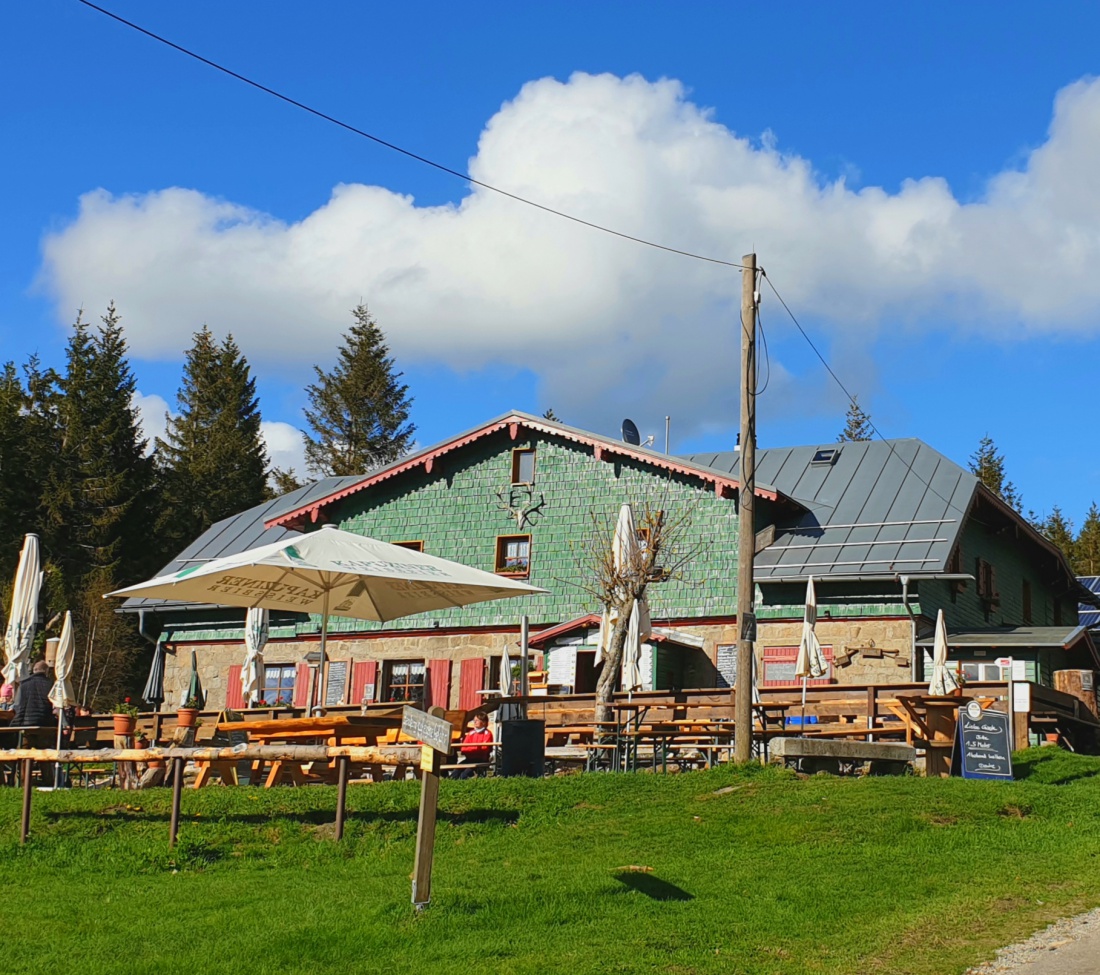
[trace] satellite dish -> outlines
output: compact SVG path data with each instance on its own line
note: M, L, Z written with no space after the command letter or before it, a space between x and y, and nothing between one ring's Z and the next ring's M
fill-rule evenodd
M621 429L622 433L622 439L625 443L636 446L640 445L641 441L640 434L636 425L631 419L628 418L623 420Z

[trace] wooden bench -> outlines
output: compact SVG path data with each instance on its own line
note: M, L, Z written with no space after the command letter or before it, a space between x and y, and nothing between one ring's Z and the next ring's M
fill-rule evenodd
M797 760L802 771L829 771L839 774L842 765L859 766L869 763L872 774L901 774L915 761L916 751L912 745L895 742L875 742L814 738L783 737L773 739L770 745L771 760L785 764Z

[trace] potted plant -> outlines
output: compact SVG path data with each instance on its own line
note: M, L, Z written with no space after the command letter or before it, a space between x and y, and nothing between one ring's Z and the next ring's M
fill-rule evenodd
M127 697L123 702L115 706L113 711L114 735L134 735L139 709L131 703L131 699Z
M201 705L197 698L192 696L187 699L177 712L177 722L179 727L184 728L188 728L195 727L197 723L197 718Z

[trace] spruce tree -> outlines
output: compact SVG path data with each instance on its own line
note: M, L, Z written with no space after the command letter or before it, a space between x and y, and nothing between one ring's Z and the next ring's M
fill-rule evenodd
M1061 550L1072 565L1074 559L1074 544L1073 525L1071 521L1065 518L1059 506L1055 505L1052 509L1051 514L1040 524L1039 529L1044 536Z
M873 429L871 425L870 416L859 406L858 397L852 397L846 414L846 426L837 439L838 442L853 442L868 441L873 439Z
M51 405L59 434L58 457L45 492L51 546L67 605L73 609L77 633L77 673L88 676L80 687L90 701L105 705L135 679L134 667L142 644L130 619L120 617L101 596L110 590L141 579L163 562L163 553L155 544L152 469L133 402L136 384L127 360L127 349L118 313L112 302L95 333L79 314L66 350L66 373L57 382L57 394Z
M178 414L168 417L165 437L156 441L156 455L162 495L162 509L159 525L160 537L171 540L175 552L183 548L217 521L258 504L268 497L267 480L268 455L261 434L261 416L250 367L230 334L219 347L209 329L203 325L186 354L182 383L177 395Z
M402 374L394 371L394 360L389 356L383 333L364 304L352 311L355 320L338 352L338 362L328 374L315 365L317 382L307 387L309 406L304 413L314 436L304 433L307 468L317 476L336 476L360 474L401 457L409 448L416 427L408 421L411 402L407 394L407 386L398 382Z
M980 442L978 449L971 455L969 468L984 485L1000 497L1016 511L1021 513L1023 504L1022 498L1012 482L1006 479L1004 465L1004 456L998 452L992 438L987 434Z
M1091 576L1100 575L1100 510L1095 502L1092 502L1074 544L1073 553L1073 566L1076 574Z
M26 418L27 395L14 363L7 362L0 373L0 587L6 586L14 574L25 532L36 530L35 509L37 505L36 481L26 466L33 461L34 446L28 437ZM5 607L9 602L7 589L2 592Z

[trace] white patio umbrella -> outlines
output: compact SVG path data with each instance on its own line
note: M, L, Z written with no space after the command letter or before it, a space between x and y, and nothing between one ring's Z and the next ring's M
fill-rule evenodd
M795 668L795 676L802 678L802 696L801 725L800 730L804 732L806 699L808 679L816 679L825 675L828 668L815 631L817 611L815 587L812 576L808 580L807 585L803 627Z
M26 534L19 561L12 593L12 603L5 634L5 647L6 663L2 671L3 679L8 682L22 682L29 674L29 662L37 620L37 606L42 583L42 573L40 569L38 535Z
M47 697L56 708L58 713L57 747L60 751L62 741L63 709L77 704L75 691L70 680L75 661L75 641L72 622L71 611L66 611L57 648L54 668L56 680ZM60 784L60 763L56 763L55 772L55 787Z
M244 700L250 703L256 703L263 691L264 667L263 650L269 638L269 610L255 607L249 609L246 615L244 637L246 651L245 660L241 673L242 693Z
M641 653L644 640L641 636L642 614L641 605L645 600L640 600L635 602L628 625L622 664L622 686L628 693L628 697L633 691L643 689L643 680L641 670Z
M946 627L942 608L938 611L935 631L932 675L929 685L929 694L936 696L945 696L951 694L958 686L958 682L947 666L948 646Z
M644 596L636 600L629 620L622 662L622 683L629 693L641 686L640 663L642 644L651 637L651 621L647 602ZM615 568L620 571L625 568L639 563L641 553L631 505L625 502L621 507L612 542L612 558ZM598 665L609 650L613 631L619 617L617 609L605 610L601 622L595 661Z
M546 590L511 579L325 525L322 530L302 535L292 535L275 543L188 567L178 572L106 594L110 596L160 598L214 604L321 614L321 658L325 661L329 615L385 622L406 616Z

